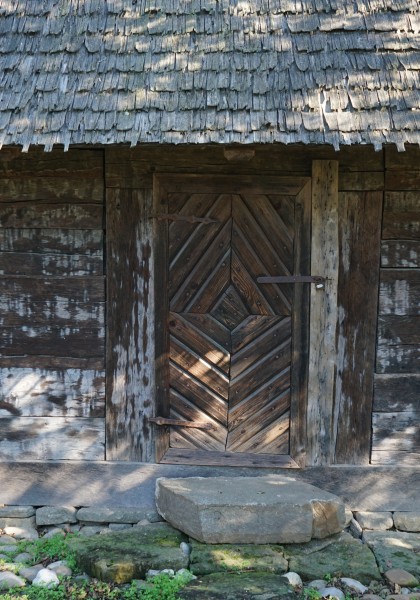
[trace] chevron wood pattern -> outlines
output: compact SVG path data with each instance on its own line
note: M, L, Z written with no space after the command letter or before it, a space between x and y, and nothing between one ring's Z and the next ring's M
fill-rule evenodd
M293 273L294 255L294 195L256 193L245 189L234 193L213 193L168 192L168 214L212 219L212 222L190 222L184 219L173 220L168 224L169 304L169 362L170 416L177 419L209 422L214 427L210 430L176 427L171 427L170 444L172 448L208 451L266 454L287 454L289 449L290 389L293 290L291 285L257 285L256 278L262 275L289 275Z

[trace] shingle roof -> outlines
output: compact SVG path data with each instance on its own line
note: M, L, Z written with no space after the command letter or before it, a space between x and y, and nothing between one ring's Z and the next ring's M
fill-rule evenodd
M351 144L420 143L420 0L0 0L0 144L45 145L48 150L55 144L166 143L282 143Z

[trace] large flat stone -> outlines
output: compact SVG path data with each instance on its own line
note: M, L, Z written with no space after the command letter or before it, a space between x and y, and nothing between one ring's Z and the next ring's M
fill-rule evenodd
M167 568L176 570L188 567L188 558L181 550L180 543L185 540L181 532L173 530L167 523L155 523L141 527L131 528L127 531L95 536L91 538L75 538L71 540L70 545L79 567L89 575L105 581L117 583L126 583L134 579L141 579L145 577L149 569L161 570Z
M287 546L283 548L285 556L289 559L289 570L299 573L304 581L310 581L316 579L321 579L327 574L340 577L351 577L367 585L372 580L377 580L381 578L373 553L367 546L347 533L342 533L327 539L321 540L313 540L307 544Z
M392 568L405 569L418 578L420 577L420 533L411 533L395 531L365 531L363 535L363 539L375 555L378 564L381 571L384 572Z
M305 483L276 475L270 475L259 477L237 477L158 479L156 485L156 507L163 518L174 526L200 542L215 544L237 543L241 544L298 543L306 542L313 538L323 538L341 531L345 524L345 508L343 502L336 496Z
M292 589L280 575L269 574L265 572L256 572L252 573L215 573L201 577L187 585L187 587L182 589L181 595L184 600L295 600L297 596Z

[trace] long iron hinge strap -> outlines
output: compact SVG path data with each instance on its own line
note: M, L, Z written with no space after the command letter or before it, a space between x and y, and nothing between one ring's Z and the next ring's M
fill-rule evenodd
M210 430L214 429L213 424L206 422L201 422L185 421L174 419L159 417L152 417L147 420L158 425L163 426L167 425L172 426L187 427L201 429Z
M268 284L281 283L304 283L325 284L325 278L321 276L309 276L297 275L295 276L262 276L257 278L257 283L264 283Z
M154 215L156 219L161 220L179 221L183 221L189 223L198 223L207 224L218 223L221 221L207 217L200 217L188 215L168 214L162 213L164 214L158 214Z

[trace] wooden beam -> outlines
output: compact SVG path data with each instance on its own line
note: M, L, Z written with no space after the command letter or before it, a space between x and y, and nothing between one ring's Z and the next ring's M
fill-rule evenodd
M312 228L311 273L325 277L326 281L325 289L318 289L313 285L311 292L310 344L308 394L307 429L307 465L322 465L331 463L333 442L332 435L336 348L338 269L338 249L339 245L338 226L338 162L330 160L324 161L315 160L312 164Z
M154 450L152 440L152 427L147 420L154 415L154 318L153 258L152 247L151 191L147 190L107 190L107 265L108 269L107 286L107 394L107 460L127 460L149 462L154 461Z
M339 246L340 259L339 263L337 365L335 385L334 419L333 423L334 463L345 464L368 464L370 459L371 429L371 416L373 397L373 378L375 359L376 318L378 301L381 221L383 192L346 192L339 195Z

